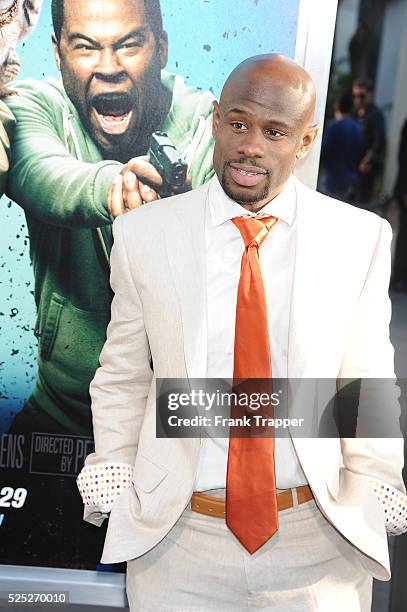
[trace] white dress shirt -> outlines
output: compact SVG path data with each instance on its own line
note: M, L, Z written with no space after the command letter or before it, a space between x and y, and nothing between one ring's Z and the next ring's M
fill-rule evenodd
M228 197L215 176L210 182L206 214L207 319L208 329L208 348L207 377L233 379L235 321L237 294L242 256L245 248L240 232L230 219L239 216L274 216L279 219L260 247L259 256L266 296L273 378L287 378L288 337L291 294L295 256L296 234L296 195L292 179L289 180L283 191L258 213L251 213ZM228 450L228 439L206 436L202 443L195 486L197 491L225 488ZM275 437L275 460L277 489L285 489L308 484L288 432L286 438Z

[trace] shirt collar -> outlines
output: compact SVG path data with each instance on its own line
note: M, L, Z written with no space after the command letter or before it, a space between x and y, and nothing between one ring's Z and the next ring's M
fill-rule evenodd
M282 192L267 204L257 213L253 213L248 211L225 194L216 175L211 179L209 189L209 205L211 221L211 226L216 227L226 222L235 217L242 216L251 216L255 217L268 216L273 216L290 226L293 224L296 211L296 203L294 181L292 175L289 179Z

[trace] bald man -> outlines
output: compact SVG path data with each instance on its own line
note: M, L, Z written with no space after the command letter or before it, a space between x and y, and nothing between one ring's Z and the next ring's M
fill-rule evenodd
M201 421L200 437L187 437L188 421L168 439L156 435L156 379L170 379L173 390L184 386L186 397L171 393L171 422L176 423L180 404L188 417L194 414L192 394L195 379L205 379L206 390L218 388L216 379L249 379L251 391L270 390L269 379L331 379L335 387L340 378L393 377L393 353L388 334L390 307L387 294L390 230L387 221L316 193L300 184L291 174L298 159L306 156L315 139L315 88L308 74L291 60L274 54L252 58L239 65L227 80L219 103L214 103L213 129L215 178L195 191L146 206L115 219L111 282L115 293L108 336L91 389L95 447L77 481L85 503L85 519L98 526L110 514L102 562L128 561L127 590L131 611L234 611L258 609L280 612L370 611L372 577L390 579L386 529L401 529L397 518L384 513L377 494L386 485L388 498L403 511L402 440L351 439L254 436L254 424L239 438L235 406L231 406L230 436L214 431L209 421Z

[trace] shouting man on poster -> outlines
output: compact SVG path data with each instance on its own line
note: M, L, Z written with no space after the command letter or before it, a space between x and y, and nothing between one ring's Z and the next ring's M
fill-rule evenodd
M17 127L13 148L8 193L25 211L30 237L31 256L35 277L35 297L38 313L35 331L38 341L38 374L34 390L12 426L15 431L47 431L91 435L89 384L96 370L110 315L111 296L108 259L112 242L111 223L114 217L157 198L163 178L146 157L152 134L158 130L166 133L188 167L188 186L196 187L212 177L212 141L211 132L212 94L187 87L182 78L164 71L167 60L167 36L163 29L159 0L52 0L52 13L54 30L53 43L57 65L61 72L62 82L49 77L41 81L28 79L14 85L19 95L8 98L8 105L15 115Z

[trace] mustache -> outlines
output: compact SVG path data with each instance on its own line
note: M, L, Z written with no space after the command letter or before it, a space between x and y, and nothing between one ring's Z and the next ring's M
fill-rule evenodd
M229 165L233 163L242 165L247 166L252 166L258 169L262 170L266 173L269 174L269 169L261 164L257 160L249 158L239 157L241 158L237 158L229 160L225 165Z
M129 113L135 106L137 101L135 97L126 92L114 93L98 94L91 98L90 102L95 108L98 113L104 115L120 116Z

